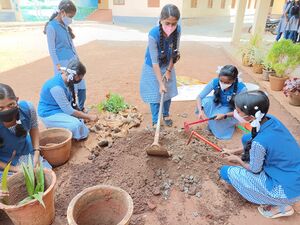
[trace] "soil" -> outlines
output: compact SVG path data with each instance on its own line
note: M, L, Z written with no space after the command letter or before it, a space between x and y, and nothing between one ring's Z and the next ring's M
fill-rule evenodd
M188 136L184 133L182 129L164 129L161 134L160 144L168 149L173 154L169 159L147 156L144 149L153 142L154 131L145 129L147 130L133 131L125 138L116 140L112 147L106 147L101 149L98 156L89 162L81 164L74 164L70 162L54 170L59 178L56 199L57 216L62 217L61 221L65 221L67 208L69 203L75 195L87 187L99 184L107 184L120 187L130 194L134 202L134 215L131 224L145 224L142 215L155 209L159 201L167 201L172 191L175 190L183 193L186 198L192 198L198 201L198 212L195 212L195 217L201 220L206 220L208 224L223 224L227 223L230 215L236 213L235 209L249 206L239 195L224 188L219 180L218 169L224 163L221 154L195 139L188 146L187 143ZM202 129L200 132L215 143L217 141L207 131ZM217 201L211 201L212 197ZM212 196L213 192L216 196Z

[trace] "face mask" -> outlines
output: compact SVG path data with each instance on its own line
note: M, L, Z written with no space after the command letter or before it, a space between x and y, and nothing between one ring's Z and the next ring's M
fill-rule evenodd
M167 25L162 25L162 28L165 33L168 37L176 30L177 26Z
M233 115L235 119L239 121L241 123L247 123L247 121L243 118L246 117L246 116L243 117L238 114L237 110L234 110L234 115Z
M7 110L0 112L0 121L3 122L10 122L14 120L15 119L18 112L18 107L15 107L15 108Z
M231 84L226 84L220 81L219 82L220 86L222 90L224 90L230 87L231 86L233 85Z
M72 22L73 21L72 18L68 17L69 16L64 16L62 19L62 20L65 25L65 26L69 26Z

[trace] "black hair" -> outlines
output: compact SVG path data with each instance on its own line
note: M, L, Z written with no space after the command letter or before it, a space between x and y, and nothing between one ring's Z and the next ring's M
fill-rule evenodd
M261 111L264 115L265 116L261 119L265 118L267 113L269 109L270 102L268 97L265 92L258 90L254 91L250 91L241 93L235 96L235 106L238 108L244 113L249 116L251 116L255 117L256 112ZM257 136L258 133L255 127L251 129L251 138L246 144L244 148L244 152L242 156L242 160L245 161L250 161L250 151L253 139Z
M73 59L68 63L65 73L66 71L67 76L71 74L68 73L68 69L75 71L76 76L77 75L82 75L83 77L86 73L86 68L79 60L75 59ZM79 109L77 105L76 96L74 86L74 82L69 82L68 85L70 92L71 90L72 96L72 107L77 110L79 110Z
M168 62L167 56L164 47L164 38L161 20L164 20L170 17L175 17L178 21L180 18L180 12L176 5L170 4L166 4L162 9L160 16L159 28L160 36L159 45L161 50L159 59L160 65L166 65ZM172 43L172 57L174 65L180 58L180 53L178 49L178 25L172 35L173 36Z
M238 70L235 66L231 65L225 65L220 71L219 76L225 76L230 78L230 80L234 80L233 86L234 84L233 93L233 94L229 103L232 109L234 108L234 100L236 93L237 95L238 83ZM221 100L221 87L219 83L217 88L214 92L214 102L217 104L219 104Z
M67 13L76 13L77 10L75 4L70 0L62 0L59 4L58 9L60 10L55 12L54 12L49 19L49 21L45 24L43 33L46 34L46 31L48 23L54 19L54 18L58 16L58 15L62 10ZM75 37L75 36L71 28L68 25L68 30L73 40Z
M6 98L14 100L17 100L17 98L12 88L8 85L0 83L0 100L2 100ZM27 131L25 129L22 124L17 122L16 126L15 127L15 135L18 137L26 136L27 135ZM20 119L20 108L17 114L16 120L19 121ZM1 139L0 141L0 146L1 144ZM2 146L3 144L3 139L2 141Z

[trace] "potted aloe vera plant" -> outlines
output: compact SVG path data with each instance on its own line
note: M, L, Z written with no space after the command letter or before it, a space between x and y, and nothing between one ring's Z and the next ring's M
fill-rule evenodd
M0 202L0 209L4 210L11 220L16 225L48 225L52 224L55 215L54 200L54 188L56 181L56 175L52 170L44 169L41 161L35 170L30 156L27 164L22 163L22 172L18 172L7 178L10 164L8 164L4 171L2 181L2 191L9 191L9 197L6 197L3 202Z
M267 55L267 60L270 64L271 66L274 70L276 74L273 75L269 77L271 90L278 91L282 90L284 83L288 78L289 74L300 64L300 45L296 45L290 40L286 40L284 39L282 40L274 43Z
M247 42L242 45L240 49L242 57L242 62L244 66L252 66L251 59L252 58L253 58L254 53L254 49L255 49L260 47L262 43L262 38L261 36L256 34L257 35L251 36L251 38Z
M285 95L288 97L289 97L289 103L292 105L296 106L300 106L300 78L291 78L287 80L286 79L283 90Z
M270 63L264 58L262 65L263 63L263 67L262 80L267 81L269 81L269 76L273 76L275 75L275 71L273 69Z
M250 57L250 63L252 64L253 72L258 74L262 74L263 72L263 65L264 53L262 48L253 47L253 52Z

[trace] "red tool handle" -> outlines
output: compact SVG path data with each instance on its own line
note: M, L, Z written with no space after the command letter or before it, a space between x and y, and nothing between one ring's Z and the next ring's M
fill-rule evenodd
M192 125L204 122L215 119L217 117L215 116L213 117L201 120L196 121L191 123L188 123L188 125Z
M201 140L215 149L220 152L222 152L222 149L220 147L209 141L199 134L197 132L193 131L192 131L188 141L188 145L189 144L193 135L200 139Z

